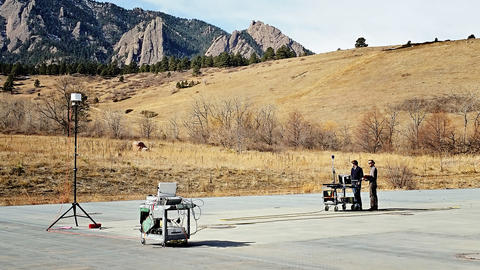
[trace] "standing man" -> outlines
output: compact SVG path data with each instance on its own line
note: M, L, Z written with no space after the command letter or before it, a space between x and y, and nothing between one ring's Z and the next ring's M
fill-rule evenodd
M370 192L370 209L368 210L378 210L377 186L377 170L375 166L375 162L373 160L369 160L368 163L370 167L370 174L371 175L363 177L370 182L369 186Z
M355 203L357 205L354 209L358 210L362 210L361 191L361 181L364 175L363 170L362 168L358 166L358 162L357 160L353 160L352 162L353 166L351 170L351 175L353 187L352 190L353 190Z

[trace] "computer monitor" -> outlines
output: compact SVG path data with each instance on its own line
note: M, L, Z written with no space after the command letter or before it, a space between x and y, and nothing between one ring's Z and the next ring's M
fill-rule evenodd
M339 179L339 183L341 184L348 185L352 184L351 175L338 174L340 175L338 175Z
M158 198L163 197L174 197L176 196L177 184L176 182L162 182L158 183Z

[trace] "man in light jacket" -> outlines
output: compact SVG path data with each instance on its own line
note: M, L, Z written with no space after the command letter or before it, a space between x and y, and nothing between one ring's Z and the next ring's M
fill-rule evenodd
M370 175L365 176L364 179L368 181L369 181L370 201L370 209L368 210L378 210L377 186L377 169L375 166L375 162L372 160L368 160L368 164L370 167Z

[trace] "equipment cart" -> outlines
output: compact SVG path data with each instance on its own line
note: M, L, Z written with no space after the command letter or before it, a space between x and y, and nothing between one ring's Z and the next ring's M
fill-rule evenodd
M356 210L360 208L360 207L355 201L353 194L351 196L347 196L347 190L356 187L357 184L355 180L353 182L350 175L342 175L338 175L339 181L338 183L327 183L322 185L322 189L323 199L325 207L325 211L329 210L330 206L334 206L334 211L338 211L338 205L341 205L343 211L347 209L347 204L351 204L351 210Z
M152 240L165 246L168 242L177 241L187 244L190 237L190 217L192 209L196 206L194 203L187 201L180 197L175 197L176 187L176 183L159 183L158 196L148 195L144 204L140 205L140 223L141 243L145 245L147 240ZM170 192L165 193L165 189L170 189Z

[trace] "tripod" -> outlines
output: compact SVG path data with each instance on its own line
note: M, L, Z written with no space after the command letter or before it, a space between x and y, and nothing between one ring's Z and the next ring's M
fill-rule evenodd
M72 94L72 103L74 110L75 118L74 123L75 121L74 132L75 136L74 165L74 200L71 207L65 212L46 229L47 231L57 223L60 219L74 217L76 226L78 227L77 217L88 218L94 223L95 227L98 227L98 225L86 212L80 205L77 201L76 197L76 190L77 158L77 140L78 118L78 110L79 102L81 101L81 97L75 96L75 100L74 97L75 94ZM85 215L86 216L78 215L77 213L77 206ZM66 214L71 211L69 210L73 210L73 215L66 216ZM79 95L81 94L76 94Z

